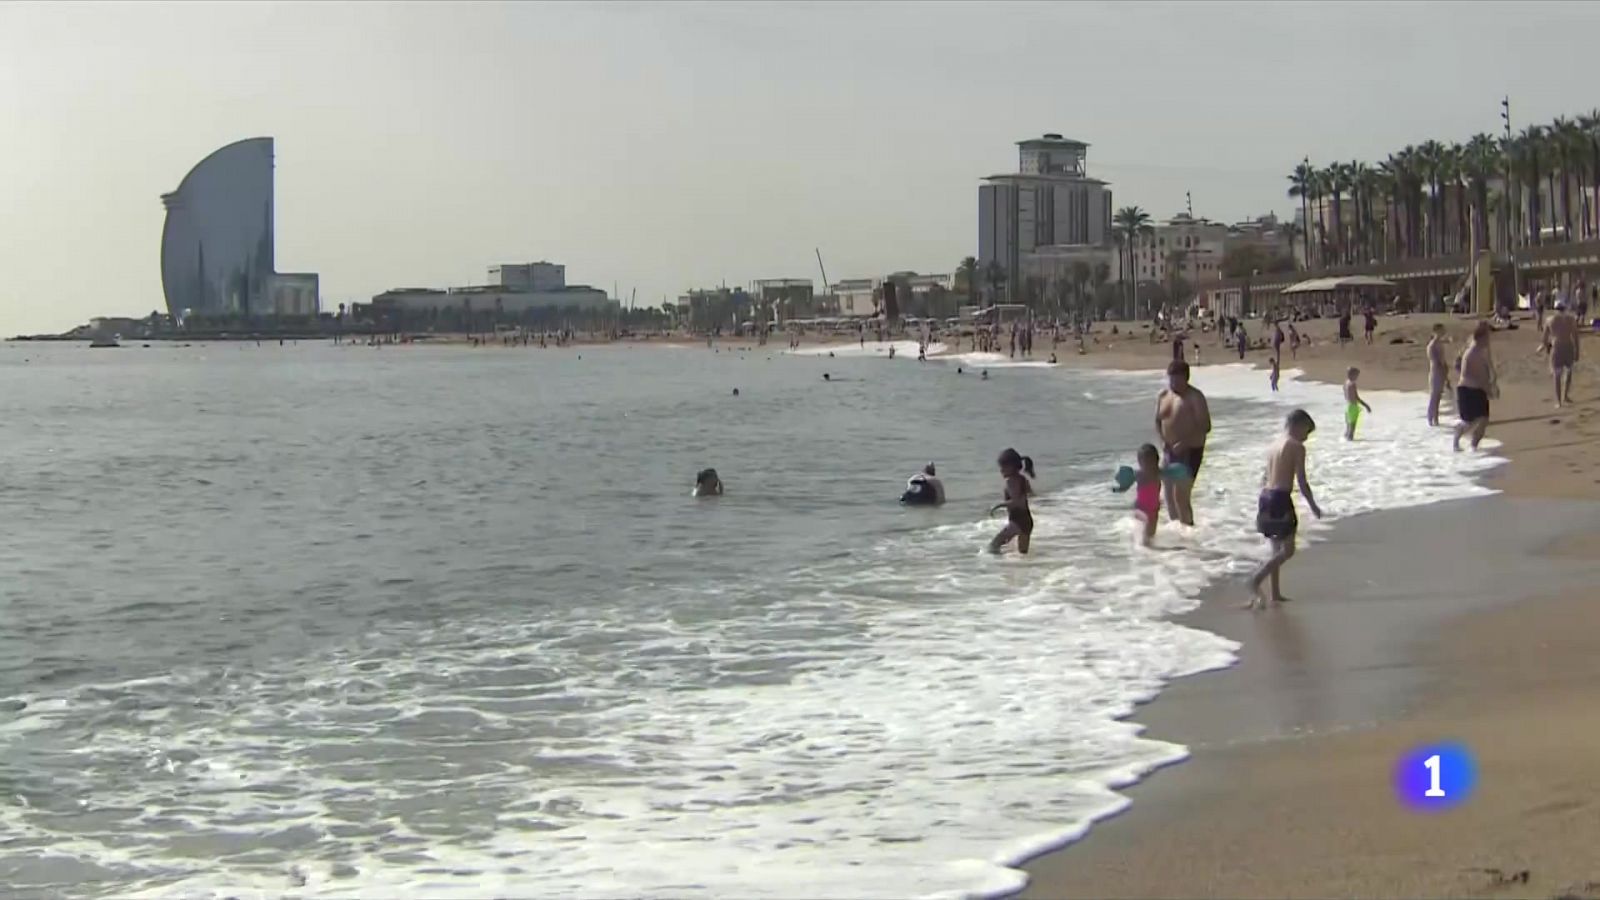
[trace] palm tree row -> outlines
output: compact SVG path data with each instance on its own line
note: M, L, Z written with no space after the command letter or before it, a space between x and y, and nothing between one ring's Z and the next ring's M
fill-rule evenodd
M1302 248L1308 269L1466 253L1471 247L1499 252L1543 244L1600 238L1600 109L1572 120L1561 116L1549 125L1534 125L1507 139L1479 133L1460 145L1431 141L1399 150L1374 166L1354 160L1317 168L1306 159L1289 176L1289 196L1300 201L1303 218Z

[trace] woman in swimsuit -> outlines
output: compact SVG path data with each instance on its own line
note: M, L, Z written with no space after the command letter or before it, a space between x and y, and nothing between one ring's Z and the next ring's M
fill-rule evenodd
M1033 523L1028 501L1031 490L1030 480L1035 474L1033 462L1030 457L1020 455L1015 449L1008 448L999 455L998 464L1005 482L1004 502L993 507L991 514L1003 508L1007 511L1008 522L989 545L990 552L997 553L1015 537L1020 554L1028 554Z

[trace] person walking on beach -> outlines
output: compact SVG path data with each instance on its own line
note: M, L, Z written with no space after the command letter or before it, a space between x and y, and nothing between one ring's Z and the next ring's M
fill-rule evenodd
M1003 502L991 508L990 514L1005 508L1007 512L1007 523L991 542L988 548L991 553L997 553L1012 540L1016 539L1019 552L1025 555L1029 552L1033 522L1028 500L1032 490L1030 480L1035 473L1032 458L1020 455L1014 448L1007 448L999 455L998 464L1004 480Z
M1341 349L1346 342L1353 342L1353 336L1351 330L1351 314L1347 306L1340 314L1338 320L1338 339Z
M1461 422L1455 428L1453 446L1459 452L1462 435L1471 434L1471 448L1477 450L1489 423L1491 395L1497 390L1496 375L1489 348L1491 329L1489 322L1480 321L1460 359L1456 392L1458 414Z
M1550 366L1554 381L1555 403L1558 409L1570 402L1570 391L1573 369L1579 358L1578 322L1568 311L1566 303L1558 301L1555 306L1555 311L1546 324L1543 337L1544 343L1550 354Z
M1370 414L1372 408L1360 397L1357 383L1360 372L1359 368L1351 367L1347 370L1347 380L1343 387L1345 400L1347 404L1345 418L1346 424L1345 439L1353 442L1357 424L1363 410Z
M1280 373L1280 366L1278 358L1275 356L1269 359L1270 366L1269 373L1269 383L1271 391L1275 393L1279 391Z
M1364 334L1366 343L1370 345L1374 343L1375 332L1377 325L1377 321L1374 308L1369 305L1364 310Z
M1169 517L1185 525L1193 526L1192 491L1203 459L1205 443L1212 426L1207 401L1203 393L1189 383L1190 370L1187 363L1175 361L1168 366L1168 387L1157 396L1156 426L1167 464L1180 463L1187 467L1189 476L1186 480L1168 482L1164 485Z
M1299 332L1292 320L1289 325L1289 340L1292 359L1297 359L1297 353L1301 343L1301 337Z
M1432 327L1432 334L1426 349L1429 368L1429 400L1427 408L1427 421L1430 426L1438 426L1440 405L1443 394L1449 385L1448 368L1443 345L1445 330L1443 323L1435 323Z
M1235 334L1237 352L1240 360L1244 361L1248 346L1248 339L1246 329L1241 325Z
M1287 418L1284 433L1269 450L1258 503L1257 530L1271 542L1272 556L1250 577L1249 586L1253 596L1247 607L1254 609L1282 603L1287 599L1281 594L1280 569L1294 554L1298 521L1291 491L1297 486L1312 513L1318 518L1323 517L1307 480L1305 442L1316 427L1310 415L1302 409L1295 409ZM1265 582L1270 588L1268 596L1262 597L1261 588Z

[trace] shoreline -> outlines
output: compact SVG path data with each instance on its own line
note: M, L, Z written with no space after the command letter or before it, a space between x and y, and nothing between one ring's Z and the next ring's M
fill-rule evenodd
M1580 753L1557 761L1558 750L1600 739L1600 717L1585 707L1600 678L1588 638L1600 623L1583 585L1600 572L1587 550L1600 540L1600 483L1583 456L1597 437L1594 363L1585 359L1574 380L1580 402L1558 413L1529 321L1519 331L1495 335L1502 387L1489 435L1507 461L1481 480L1498 495L1367 514L1338 522L1326 540L1304 549L1286 569L1286 592L1302 601L1253 615L1236 609L1237 585L1212 584L1198 609L1175 620L1240 642L1239 660L1231 667L1175 680L1129 718L1149 737L1184 744L1191 752L1183 763L1154 770L1123 791L1130 803L1074 840L1021 862L1029 880L1019 897L1400 896L1479 894L1504 887L1489 870L1530 874L1517 893L1600 896L1600 867L1585 848L1600 842L1600 826L1579 786L1587 776ZM1390 795L1389 766L1408 745L1448 738L1463 739L1480 760L1479 795L1450 813L1424 817L1405 809ZM1301 323L1313 341L1293 364L1305 379L1340 385L1346 365L1359 365L1364 388L1419 390L1426 378L1420 343L1336 345L1329 323ZM1171 345L1127 340L1063 360L1064 365L1151 370L1166 365ZM1435 321L1447 321L1456 341L1473 321L1417 316L1378 332L1414 341ZM1205 364L1239 360L1219 346L1193 373L1203 391ZM1484 544L1481 522L1493 522L1498 543ZM1244 361L1263 365L1268 353L1256 349ZM1203 358L1215 343L1216 335L1201 335ZM1454 422L1448 402L1440 420Z

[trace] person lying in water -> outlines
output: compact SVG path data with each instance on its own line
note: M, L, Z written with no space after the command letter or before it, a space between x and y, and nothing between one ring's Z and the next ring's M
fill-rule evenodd
M917 474L908 479L907 489L900 498L900 502L907 505L939 505L945 502L945 491L941 480L937 477L934 464L930 462Z
M694 497L719 496L724 493L723 485L718 474L714 468L707 468L700 471L696 477L696 483L693 493Z

